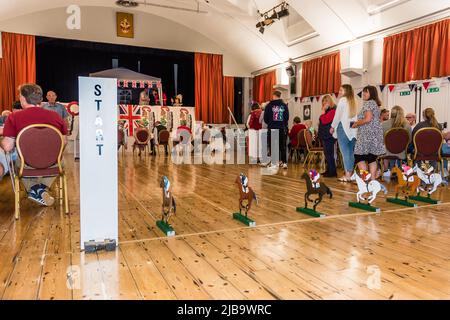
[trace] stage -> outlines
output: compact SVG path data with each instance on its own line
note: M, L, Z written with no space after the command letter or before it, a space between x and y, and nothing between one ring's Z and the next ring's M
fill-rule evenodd
M450 287L448 283L449 257L450 195L447 188L441 188L434 196L444 201L438 205L419 204L420 209L403 208L386 202L386 196L380 195L376 202L382 209L381 215L348 207L348 202L355 200L356 185L339 183L334 178L324 180L334 193L333 199L324 199L318 208L328 215L324 218L315 218L296 212L295 208L302 205L305 187L298 177L304 172L300 165L295 164L273 176L260 176L260 167L245 165L175 165L164 156L142 157L119 154L119 247L116 252L80 253L78 164L71 155L65 158L69 185L70 215L64 215L59 207L40 208L23 198L21 219L15 222L13 194L8 176L0 182L2 198L0 205L0 298L5 299L450 299ZM249 228L230 217L238 208L238 190L234 180L240 172L245 172L261 203L253 206L249 216L257 222L257 227ZM169 239L156 227L155 221L160 219L161 201L160 179L163 174L170 178L179 209L171 221L178 235ZM369 282L379 273L382 287L369 288ZM387 188L392 192L392 183Z

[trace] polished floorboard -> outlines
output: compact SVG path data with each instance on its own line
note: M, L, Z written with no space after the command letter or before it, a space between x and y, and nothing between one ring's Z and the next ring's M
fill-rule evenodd
M443 202L437 205L419 204L419 208L407 208L386 202L386 196L380 193L376 203L382 210L381 215L348 207L348 202L355 199L356 185L339 183L334 179L323 180L333 191L333 199L325 198L318 208L327 217L315 218L296 212L296 207L303 205L304 183L299 178L304 168L295 164L275 175L261 175L261 169L254 165L175 165L163 156L141 158L129 154L119 157L119 246L116 252L99 252L91 255L80 252L79 233L79 163L66 156L69 187L70 215L65 215L58 206L43 209L23 198L21 219L15 222L13 215L13 194L8 176L0 182L0 299L450 299L450 189L443 187L434 196ZM259 204L254 206L250 215L257 223L257 227L249 228L230 217L238 205L238 189L234 181L240 172L245 172L259 199ZM160 218L161 194L159 183L162 175L167 175L171 181L179 210L171 221L178 235L168 240L154 223ZM392 196L393 183L386 183Z

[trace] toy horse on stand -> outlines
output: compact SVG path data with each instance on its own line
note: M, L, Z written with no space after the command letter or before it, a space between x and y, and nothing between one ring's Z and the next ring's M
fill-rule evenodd
M320 178L320 174L315 170L310 170L307 174L306 172L301 176L306 182L307 187L307 191L304 196L305 204L304 208L297 208L297 211L310 215L314 217L322 217L326 215L316 211L317 205L321 203L324 195L329 195L330 199L331 199L333 195L329 187L328 187L323 183L319 182ZM308 202L314 202L313 209L308 209ZM315 200L310 199L310 195L319 195Z
M235 182L237 183L239 190L239 213L234 213L233 218L242 222L250 226L255 226L256 224L254 221L248 218L248 213L251 208L252 204L254 200L258 203L258 199L255 193L252 188L248 186L248 179L246 175L242 173L240 173ZM244 208L245 216L241 213Z
M369 211L380 212L380 209L371 206L379 192L382 191L387 195L387 190L385 186L379 182L375 180L371 180L371 174L364 170L355 170L354 174L352 175L351 180L356 181L358 186L358 191L356 195L357 199L357 202L349 202L349 206ZM361 202L363 201L367 201L367 204ZM365 195L368 195L366 199Z
M416 204L408 201L411 196L417 194L419 186L421 182L419 178L412 168L408 167L410 166L403 165L402 170L396 166L392 169L392 173L395 173L397 177L397 184L395 187L395 198L388 198L387 201L393 203L405 206L412 207L416 207ZM399 199L400 191L404 197L404 199Z
M160 183L160 186L162 190L162 219L157 222L157 226L168 236L172 236L176 234L169 222L170 219L173 214L176 214L176 203L172 193L171 185L169 179L165 176L163 176Z
M442 179L442 176L438 173L436 173L434 167L427 162L422 162L420 167L416 165L413 169L421 181L421 183L418 189L417 196L411 196L411 199L432 204L437 204L441 202L431 198L431 194L435 192L440 185L443 184L448 185L448 183ZM420 196L422 191L427 193L427 197Z

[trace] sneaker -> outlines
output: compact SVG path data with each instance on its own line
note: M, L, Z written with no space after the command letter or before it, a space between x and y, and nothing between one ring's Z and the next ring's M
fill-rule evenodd
M44 191L41 195L41 197L44 201L45 204L44 205L49 207L54 205L55 199L48 193L50 192Z
M383 177L390 177L391 175L391 174L390 170L386 170L385 172L384 170Z
M44 199L39 195L35 192L34 191L30 191L28 195L28 199L35 202L40 205L45 206L47 205Z

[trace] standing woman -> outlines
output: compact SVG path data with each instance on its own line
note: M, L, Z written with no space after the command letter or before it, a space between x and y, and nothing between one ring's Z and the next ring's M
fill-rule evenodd
M377 179L378 170L377 161L378 156L383 155L385 152L383 130L380 118L380 108L381 104L376 87L372 86L366 86L363 90L362 94L364 102L363 106L358 116L358 120L351 126L358 129L358 139L355 148L355 160L360 170L367 170L367 163L368 163L372 181L373 180Z
M354 149L356 141L357 130L351 128L350 122L356 121L357 107L353 89L351 85L345 84L339 89L339 101L336 110L335 116L331 125L330 133L338 140L339 146L343 159L345 172L343 177L338 180L342 182L350 182L354 167Z
M322 100L322 114L319 119L319 125L318 134L319 138L322 142L324 149L325 159L326 157L327 168L326 172L321 175L327 177L337 177L336 167L334 154L336 139L330 133L331 124L335 116L336 111L336 107L335 103L333 99L330 95L325 95Z

